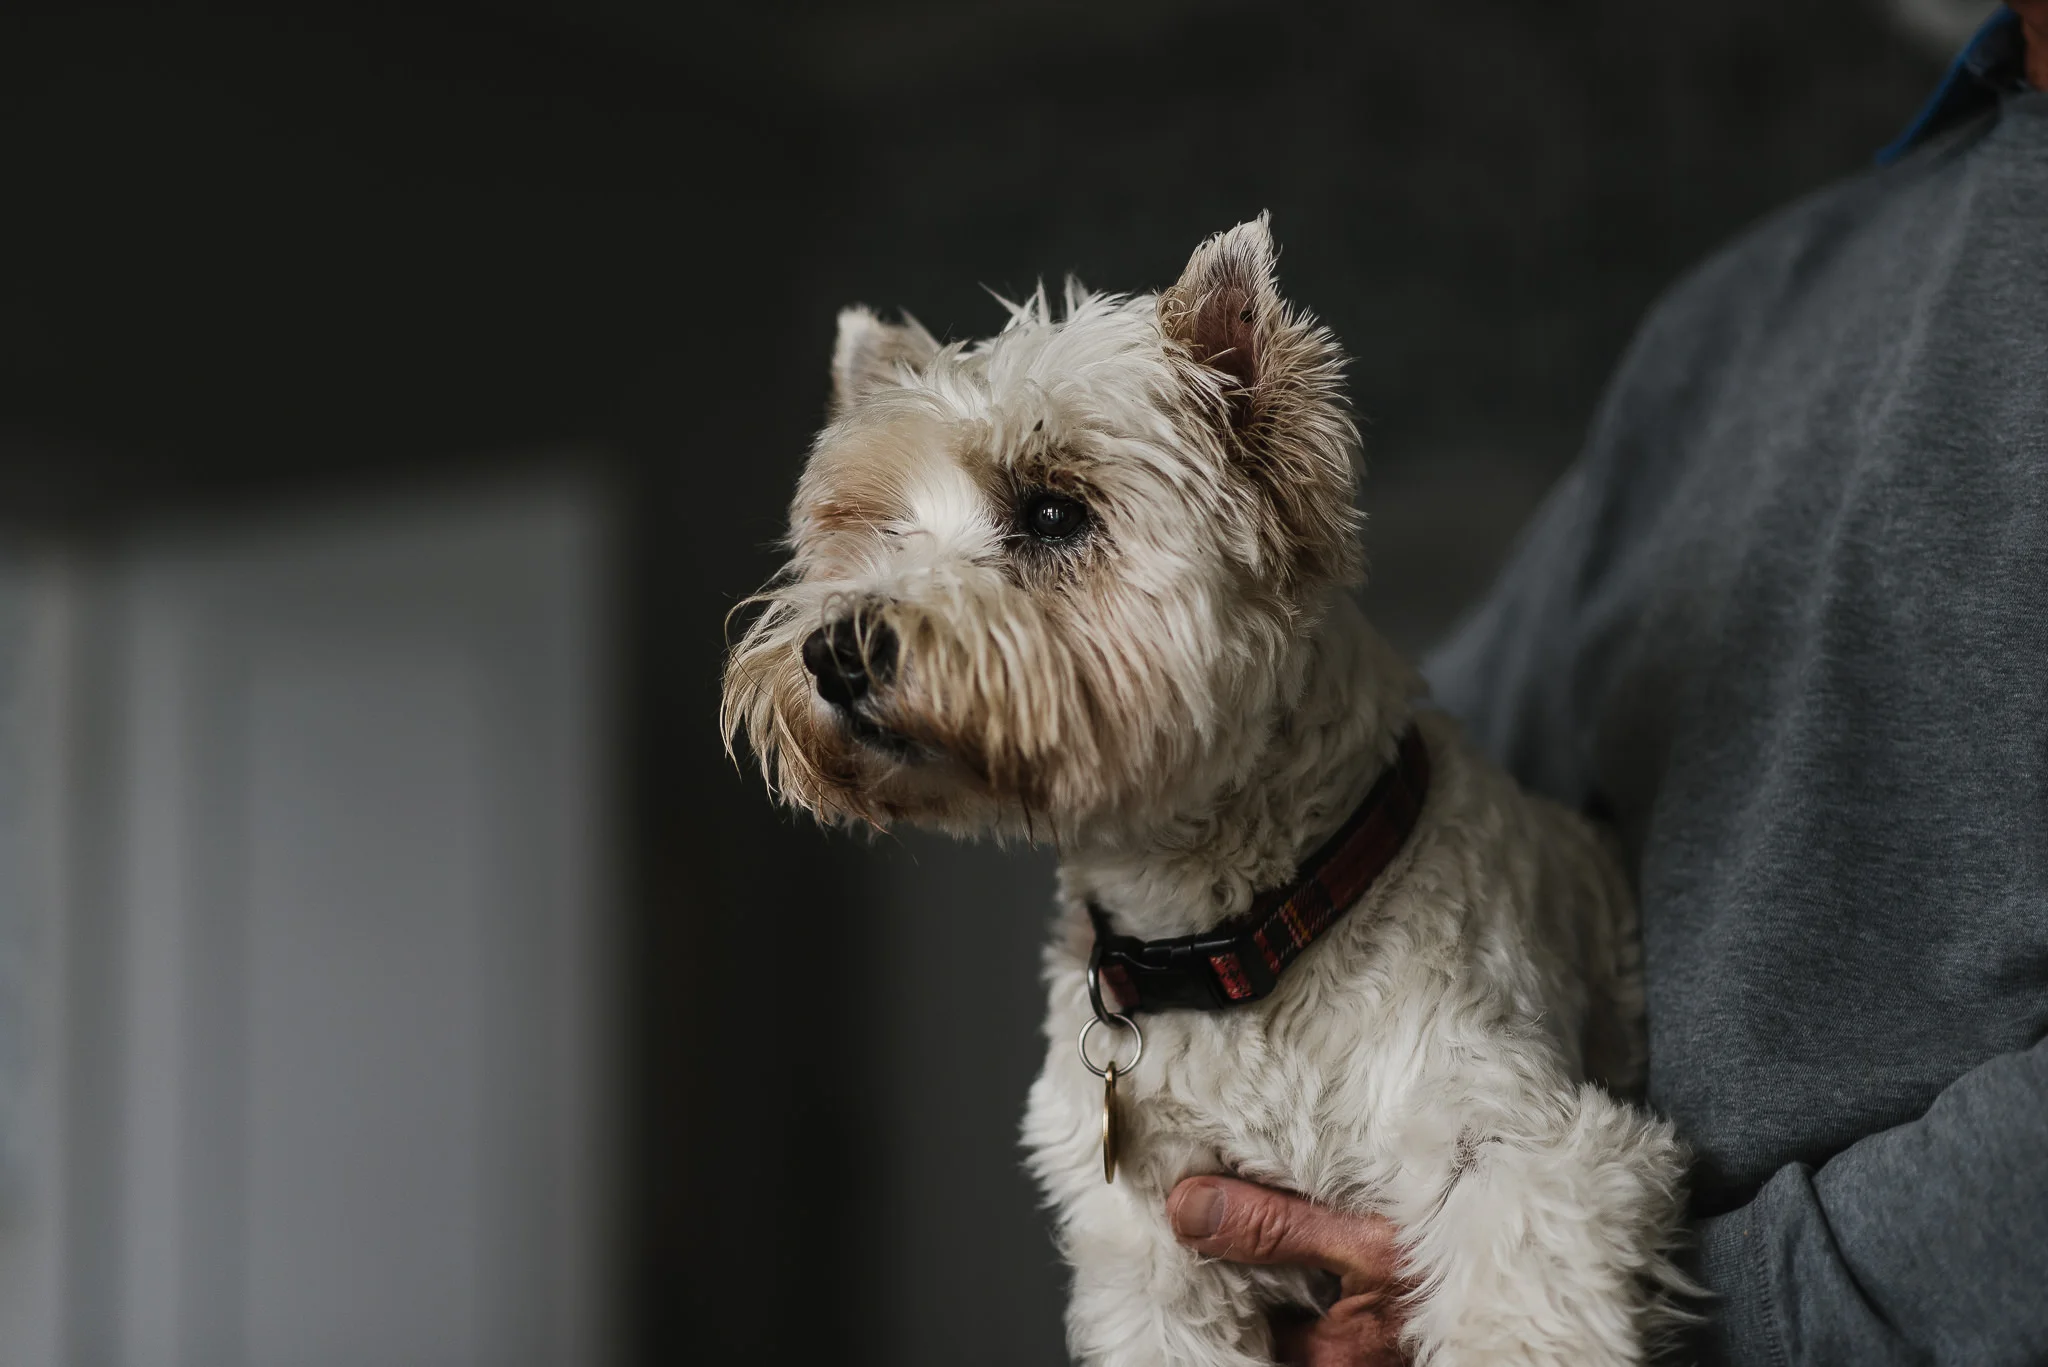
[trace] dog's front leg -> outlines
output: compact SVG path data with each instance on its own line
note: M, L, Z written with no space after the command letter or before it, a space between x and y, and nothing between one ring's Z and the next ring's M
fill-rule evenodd
M1070 1347L1078 1359L1092 1367L1266 1367L1273 1358L1263 1309L1269 1300L1246 1269L1198 1256L1177 1244L1165 1214L1165 1191L1097 1185L1064 1205L1062 1236L1074 1277L1067 1321Z
M1679 1219L1678 1189L1686 1158L1668 1123L1623 1105L1593 1084L1584 1084L1561 1106L1529 1107L1519 1119L1538 1123L1475 1129L1462 1169L1430 1213L1408 1224L1410 1259L1424 1290L1408 1322L1410 1346L1430 1367L1631 1367L1644 1361L1653 1332L1674 1315L1670 1298L1688 1285L1669 1259Z

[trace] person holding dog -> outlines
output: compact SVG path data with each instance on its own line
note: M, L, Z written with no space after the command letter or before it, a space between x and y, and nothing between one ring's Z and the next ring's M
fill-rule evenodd
M1608 816L1625 844L1642 895L1652 1060L1649 1099L1693 1145L1693 1273L1711 1293L1689 1360L1743 1365L2048 1362L2048 635L2048 0L2010 0L1974 39L1920 118L1873 170L1776 215L1683 279L1653 312L1621 366L1580 460L1541 509L1493 591L1427 668L1439 703L1534 790ZM1184 1244L1220 1259L1317 1267L1340 1279L1340 1299L1322 1320L1278 1327L1286 1360L1327 1366L1401 1362L1402 1261L1395 1229L1225 1177L1199 1177L1174 1189L1167 1210Z

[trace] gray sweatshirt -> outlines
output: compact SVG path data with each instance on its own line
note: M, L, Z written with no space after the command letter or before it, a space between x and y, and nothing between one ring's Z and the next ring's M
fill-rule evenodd
M1490 596L1428 668L1440 702L1531 787L1609 815L1624 835L1643 904L1652 1060L1650 1098L1696 1149L1693 1201L1699 1274L1718 1296L1698 1357L1741 1364L2048 1363L2048 577L2048 93L2005 93L1988 112L1916 146L1903 160L1795 205L1692 273L1654 311L1621 367L1581 458L1540 512Z

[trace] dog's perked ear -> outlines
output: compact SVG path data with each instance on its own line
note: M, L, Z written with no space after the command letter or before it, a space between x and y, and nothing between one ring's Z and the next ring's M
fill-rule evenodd
M906 315L903 324L886 323L866 307L854 306L840 312L832 365L833 392L832 418L841 418L863 398L881 388L898 384L903 368L915 370L927 364L939 352L939 344L916 320Z
M1272 520L1264 540L1293 581L1350 582L1358 576L1356 434L1343 393L1343 356L1333 336L1311 316L1289 306L1279 293L1267 214L1263 215L1217 235L1198 246L1179 281L1159 296L1159 327L1191 366L1191 383L1206 398L1232 454L1267 497Z
M1265 213L1259 218L1214 236L1198 246L1179 281L1159 297L1160 324L1166 335L1186 348L1190 358L1219 373L1230 382L1233 422L1241 426L1256 417L1261 380L1270 374L1270 344L1285 311L1275 277L1275 253Z

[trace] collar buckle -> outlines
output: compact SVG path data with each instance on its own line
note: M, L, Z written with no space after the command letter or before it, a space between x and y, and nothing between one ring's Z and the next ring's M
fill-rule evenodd
M1104 910L1090 903L1088 911L1096 936L1089 962L1090 1000L1098 1016L1105 1014L1105 987L1118 1003L1108 1010L1220 1009L1256 1000L1270 993L1278 979L1242 933L1224 930L1151 941L1112 932Z

